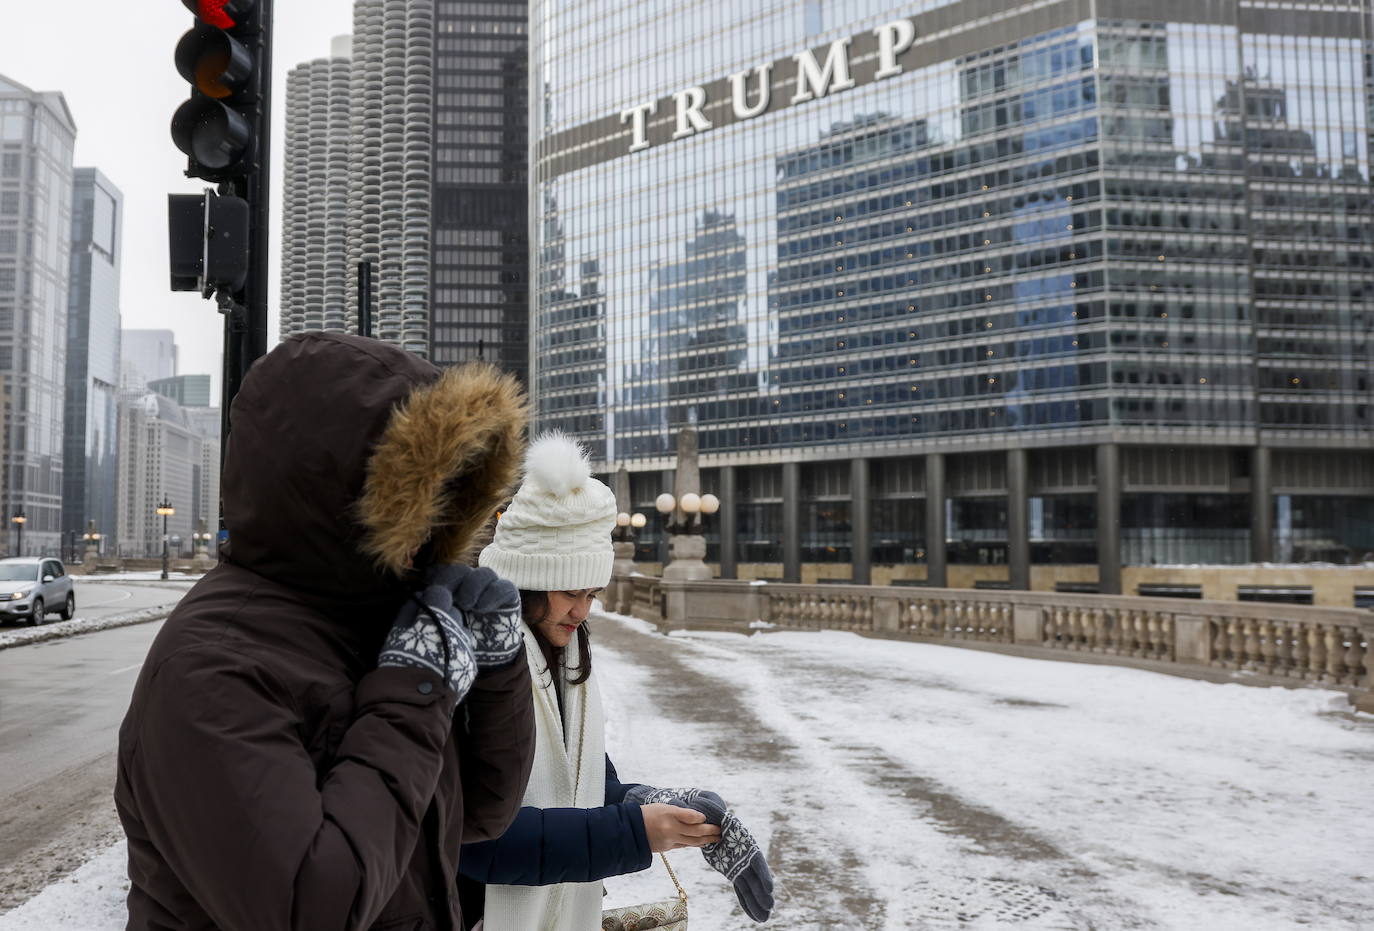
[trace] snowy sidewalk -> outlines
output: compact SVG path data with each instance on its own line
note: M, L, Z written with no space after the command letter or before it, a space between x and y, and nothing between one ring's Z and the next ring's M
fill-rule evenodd
M732 803L767 851L778 879L777 924L791 929L972 927L1248 929L1368 927L1374 903L1374 810L1368 802L1374 761L1374 718L1333 711L1349 707L1342 694L1210 684L1120 668L1031 660L933 645L897 643L837 633L645 635L642 622L599 622L594 642L612 719L609 748L624 780L713 787ZM753 927L697 855L684 851L674 855L704 927L723 931ZM664 893L664 880L651 871L611 883L611 905Z
M625 780L710 787L726 796L767 851L779 884L772 925L789 929L995 927L1029 928L1348 929L1367 926L1374 897L1374 812L1368 802L1374 750L1374 717L1346 715L1341 694L1204 683L1127 669L1033 660L938 646L873 640L843 633L681 634L665 637L638 621L596 617L593 621L594 659L608 707L608 748ZM0 931L122 928L123 854L117 846L0 920ZM693 850L670 855L691 897L692 926L703 931L756 928L738 909L732 892ZM672 886L659 867L608 882L607 906L671 897Z

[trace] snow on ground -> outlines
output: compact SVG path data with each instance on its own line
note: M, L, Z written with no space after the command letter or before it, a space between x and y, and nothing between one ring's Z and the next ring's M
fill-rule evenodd
M1129 669L1040 661L933 645L887 642L838 632L741 635L675 632L683 666L701 677L696 695L671 694L672 703L706 702L718 689L757 720L758 737L784 749L772 766L739 755L693 754L692 749L717 747L728 734L691 714L644 710L666 691L662 678L609 657L602 637L597 648L612 711L610 750L624 779L712 787L728 798L768 852L778 874L779 912L788 928L879 927L1159 927L1189 929L1369 928L1374 904L1374 811L1368 803L1374 750L1374 716L1349 714L1343 693L1211 684ZM693 851L672 854L710 929L752 928ZM666 882L652 870L610 883L613 905L661 895ZM831 888L808 874L830 872ZM821 908L804 908L799 899L821 900Z
M836 632L743 635L676 632L666 638L642 620L595 618L594 656L608 711L608 748L624 780L713 788L726 797L767 852L777 878L777 907L769 926L827 931L837 928L1152 928L1205 929L1369 928L1374 901L1374 809L1369 804L1374 745L1374 716L1349 714L1341 693L1206 683L1116 667L1034 660L942 646L884 641ZM123 928L123 847L118 844L0 920L0 931ZM737 931L757 927L739 911L730 888L692 849L669 855L689 893L693 927L705 931ZM673 886L657 862L650 870L608 881L608 907L671 898Z
M79 577L80 582L129 581L157 581L180 582L194 582L203 577L204 573L200 572L189 573L169 570L168 580L162 580L160 569L151 571L99 573Z
M44 624L37 627L25 627L0 631L0 649L18 646L79 634L83 634L162 619L170 614L173 604L128 612L91 618L76 617L71 620Z
M128 920L124 902L128 887L125 846L122 842L99 852L66 878L50 886L24 904L0 916L0 928L4 931L114 931L125 928Z

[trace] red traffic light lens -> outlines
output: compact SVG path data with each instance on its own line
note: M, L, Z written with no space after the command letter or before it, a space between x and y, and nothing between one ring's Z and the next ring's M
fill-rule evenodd
M223 29L231 29L241 24L246 20L254 5L254 0L183 0L183 4L204 23Z

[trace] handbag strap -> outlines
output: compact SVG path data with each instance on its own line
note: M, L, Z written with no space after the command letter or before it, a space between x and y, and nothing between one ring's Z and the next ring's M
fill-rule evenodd
M574 791L581 780L581 762L583 746L582 742L585 735L587 695L583 694L579 717L579 737L577 755L575 784ZM660 852L659 856L677 891L679 899L684 905L688 903L688 897L675 872L669 863L664 853Z
M671 866L664 853L660 853L659 856L677 890L679 899L685 906L688 901L688 896Z

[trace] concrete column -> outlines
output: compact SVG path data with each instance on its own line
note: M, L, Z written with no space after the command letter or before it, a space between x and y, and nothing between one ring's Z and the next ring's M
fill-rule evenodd
M865 458L856 458L851 461L850 489L851 503L851 551L853 584L871 584L871 523L870 516L869 461Z
M1112 442L1096 446L1097 526L1099 589L1101 594L1122 594L1120 526L1121 500L1120 448Z
M927 585L934 587L947 587L946 538L947 534L946 507L945 454L933 453L925 456L925 509L927 572Z
M1008 449L1007 454L1007 519L1009 582L1011 590L1030 590L1029 504L1028 495L1027 452L1023 449Z
M783 556L783 582L800 583L800 464L795 461L782 464Z
M1272 488L1271 449L1257 445L1250 452L1250 475L1251 479L1250 504L1251 514L1250 518L1251 558L1254 562L1272 562L1274 554L1273 545L1274 534L1273 519L1274 510Z
M723 579L733 579L737 577L737 513L736 474L734 466L721 466L719 470L719 497L721 501L721 507L718 513L720 537L719 562L720 566L719 577Z

